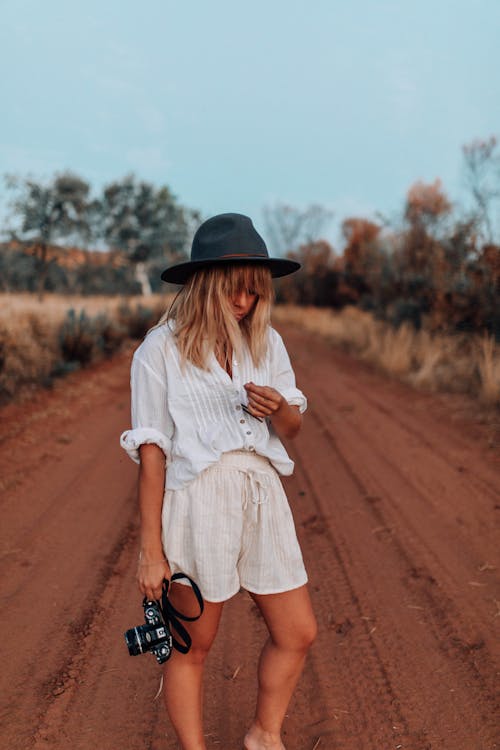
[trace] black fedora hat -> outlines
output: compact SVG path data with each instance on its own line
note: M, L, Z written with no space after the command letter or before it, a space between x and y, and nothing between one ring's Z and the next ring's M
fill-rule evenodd
M211 217L200 225L193 238L190 260L175 264L167 268L160 276L163 281L179 284L184 284L192 273L202 268L217 265L235 263L262 263L269 267L273 277L285 276L301 268L300 263L291 260L270 257L264 240L256 230L250 218L240 213L225 213Z

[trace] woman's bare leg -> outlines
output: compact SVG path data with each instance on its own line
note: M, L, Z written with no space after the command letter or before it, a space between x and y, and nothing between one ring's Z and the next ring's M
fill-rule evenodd
M262 614L270 634L261 654L258 672L259 686L255 718L245 737L244 743L246 750L285 750L280 737L281 729L287 707L303 667L306 654L316 635L316 621L313 613L307 586L279 594L261 595L251 594Z
M192 638L192 645L188 654L182 654L174 650L170 658L165 664L163 690L166 708L183 750L206 750L202 726L203 693L202 684L204 663L216 635L224 603L205 602L204 611L200 619L192 623L183 623ZM176 609L189 615L196 615L196 606L191 588L180 584L173 584L170 596L171 602Z

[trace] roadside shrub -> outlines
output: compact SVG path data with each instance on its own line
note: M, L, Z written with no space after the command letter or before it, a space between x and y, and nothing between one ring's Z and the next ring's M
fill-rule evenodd
M91 320L83 309L78 316L74 309L69 309L59 332L59 337L60 349L63 361L68 362L77 362L81 365L87 365L93 358L94 349L102 348L102 344L99 331L95 321Z
M486 333L480 337L475 334L449 334L429 331L424 327L417 331L411 321L405 320L396 328L392 322L379 320L373 315L354 306L348 306L337 312L328 309L282 305L274 308L273 319L279 322L295 325L310 332L319 334L336 346L374 365L382 371L424 390L465 393L487 404L500 407L500 347L493 336Z
M411 323L416 330L420 330L422 324L421 315L421 307L418 301L410 299L397 299L391 307L388 319L394 327L398 328L404 323Z
M45 386L50 384L51 372L54 363L58 357L57 337L51 329L49 324L32 314L27 314L18 319L4 319L0 321L0 404L5 403L13 397L20 387L31 384L35 382Z
M0 295L0 404L5 404L22 390L51 386L54 378L63 376L77 369L114 354L127 342L143 338L148 329L154 326L168 306L171 296L161 295L148 298L148 305L143 304L142 298L134 300L105 297L68 297L46 294L42 302L35 295L22 293Z
M118 312L118 321L125 329L130 338L138 340L142 339L150 328L156 324L164 311L165 308L163 303L151 307L137 304L134 308L126 303L119 307Z
M105 357L110 356L119 349L123 342L128 337L128 331L119 321L111 319L106 313L100 313L95 320L96 327L100 335L98 340Z

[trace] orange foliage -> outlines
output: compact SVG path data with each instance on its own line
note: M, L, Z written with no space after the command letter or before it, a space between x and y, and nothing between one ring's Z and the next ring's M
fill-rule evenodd
M342 225L342 229L344 236L349 243L353 245L358 244L365 244L374 241L380 232L381 228L380 226L364 218L353 217L345 220Z
M452 206L442 188L441 179L436 179L433 183L427 184L420 181L415 182L410 188L407 195L406 212L407 219L411 222L417 222L428 219L434 220L446 214L451 210Z
M302 267L298 274L285 277L279 280L278 287L278 299L301 304L316 304L321 305L330 304L336 284L336 274L333 269L334 259L334 251L330 244L322 239L317 241L301 245L298 250L288 253L287 257L301 263Z
M357 217L350 217L342 222L342 231L347 243L343 251L342 262L338 269L342 272L339 284L339 295L342 300L353 300L358 299L365 293L377 286L383 261L379 239L381 227L370 220ZM342 287L351 287L349 292Z
M352 217L343 221L342 226L342 231L347 243L343 253L346 264L354 271L361 271L369 257L373 252L375 242L377 239L381 230L380 226L368 220L362 218Z
M330 244L326 241L322 240L302 245L296 252L288 254L288 257L298 260L302 265L304 272L312 275L324 273L331 265L333 258L333 250Z

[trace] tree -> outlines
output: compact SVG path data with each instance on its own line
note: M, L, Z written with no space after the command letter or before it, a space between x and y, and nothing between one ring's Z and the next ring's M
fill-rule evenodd
M405 211L405 217L411 226L421 226L429 231L435 228L441 218L447 215L451 210L452 206L442 188L441 179L437 179L432 183L427 184L420 181L415 182L408 190Z
M370 220L358 217L346 218L342 223L342 233L346 242L343 254L345 262L346 271L351 274L356 275L363 276L367 274L373 264L374 257L378 248L378 238L381 231L381 227Z
M401 259L406 271L420 277L423 283L429 282L432 278L435 261L441 253L440 241L438 236L442 221L450 214L452 206L442 188L441 181L437 178L434 183L426 184L419 181L413 184L408 191L405 209L405 218L409 227L402 237Z
M141 287L143 294L151 294L151 287L148 275L148 270L155 259L162 258L166 264L183 257L193 221L198 218L197 214L182 207L166 185L158 188L144 181L138 182L132 174L109 184L104 189L102 197L94 206L94 212L99 218L95 222L98 233L110 248L123 250L134 267L135 276Z
M280 256L296 250L302 245L309 245L321 240L323 230L333 217L333 212L318 204L312 204L303 209L282 203L277 203L272 206L265 206L263 210L266 233L275 252Z
M341 261L338 265L342 267L342 280L346 286L352 290L353 298L357 300L363 300L363 304L367 303L374 304L373 295L378 295L380 291L380 282L384 260L379 237L383 227L369 220L359 217L349 217L342 222L342 233L346 242Z
M497 139L492 136L487 140L477 139L463 147L463 152L465 164L465 180L476 205L476 222L479 233L486 242L492 244L494 240L494 230L492 214L493 205L500 197L500 156L497 152Z
M289 252L286 256L301 263L300 273L290 275L277 280L277 300L296 304L326 306L333 303L335 290L337 285L337 273L333 270L334 254L333 247L323 239L315 242L302 245L294 251Z
M87 212L89 184L73 173L56 174L46 185L30 178L7 177L7 187L15 193L10 206L18 225L7 230L10 238L30 248L36 260L37 283L36 287L40 300L43 296L50 263L56 260L49 258L49 247L56 239L65 238L73 241L77 238L88 239L90 231Z

